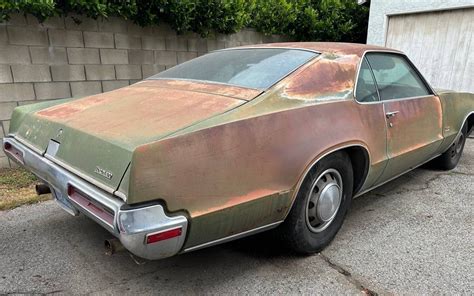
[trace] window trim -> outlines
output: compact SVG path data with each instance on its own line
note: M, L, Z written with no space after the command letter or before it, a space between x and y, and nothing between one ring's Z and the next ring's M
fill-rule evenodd
M358 70L359 73L358 74L355 87L354 88L354 99L358 102L362 104L362 103L369 104L377 103L381 102L381 99L377 82L371 66L364 54L363 58L362 58L360 63L360 67ZM360 68L361 68L364 61L367 63L369 70L375 86L378 100L377 101L369 102L362 102L357 100L356 91L356 87L358 83L360 76Z
M428 97L437 96L437 94L421 73L408 57L405 53L394 50L388 49L382 49L378 50L365 50L358 64L355 79L355 85L353 91L353 97L355 101L359 104L363 105L370 104L375 104L395 101L417 99L424 98ZM379 101L373 102L359 102L356 98L355 94L356 94L359 75L363 60L366 58L366 53L387 53L396 55L400 56L406 60L420 78L425 86L431 94L422 96L416 96L400 98L387 100L381 100L379 92L378 87L372 68L370 64L367 59L367 63L368 63L373 76L379 97Z

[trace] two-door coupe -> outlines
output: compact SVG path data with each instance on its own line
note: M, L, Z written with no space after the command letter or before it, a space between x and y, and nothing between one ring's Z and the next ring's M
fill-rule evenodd
M60 205L71 214L84 213L108 230L132 253L148 259L157 259L202 248L273 228L287 245L299 253L315 253L329 244L341 226L352 199L428 161L442 169L453 169L460 159L466 138L474 126L474 94L433 89L404 54L395 50L359 44L325 43L284 43L252 46L216 51L179 65L128 87L80 99L50 101L16 108L11 121L9 134L3 141L4 152L36 175L47 185Z

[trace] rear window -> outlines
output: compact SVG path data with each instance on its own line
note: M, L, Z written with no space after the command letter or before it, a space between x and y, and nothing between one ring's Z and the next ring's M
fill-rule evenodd
M223 83L244 87L259 89L267 89L290 73L318 55L317 53L303 50L291 49L245 49L225 50L213 52L176 66L151 77L148 79L185 79Z

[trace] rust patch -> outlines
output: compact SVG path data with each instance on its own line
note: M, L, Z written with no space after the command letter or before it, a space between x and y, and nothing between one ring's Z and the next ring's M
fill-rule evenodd
M291 99L299 99L310 100L332 95L336 95L340 96L340 93L350 93L354 87L355 81L354 82L357 65L360 59L357 55L346 55L344 56L331 56L318 60L298 74L288 83L284 91L284 96Z

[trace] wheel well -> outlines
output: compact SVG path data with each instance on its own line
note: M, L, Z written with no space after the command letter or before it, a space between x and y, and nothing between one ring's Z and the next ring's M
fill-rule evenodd
M368 173L369 165L369 155L366 149L360 146L353 146L341 150L347 152L351 160L353 170L354 182L353 194L355 195L361 188L366 179Z
M472 133L474 130L473 131L474 125L474 113L470 115L469 116L467 120L468 132L468 136L470 131Z
M352 146L337 150L332 152L320 159L315 163L313 165L309 171L305 178L306 179L310 172L314 170L318 162L322 159L334 153L343 151L347 153L350 159L353 170L354 181L353 188L353 194L355 195L362 187L366 179L368 173L370 160L368 151L362 146Z

